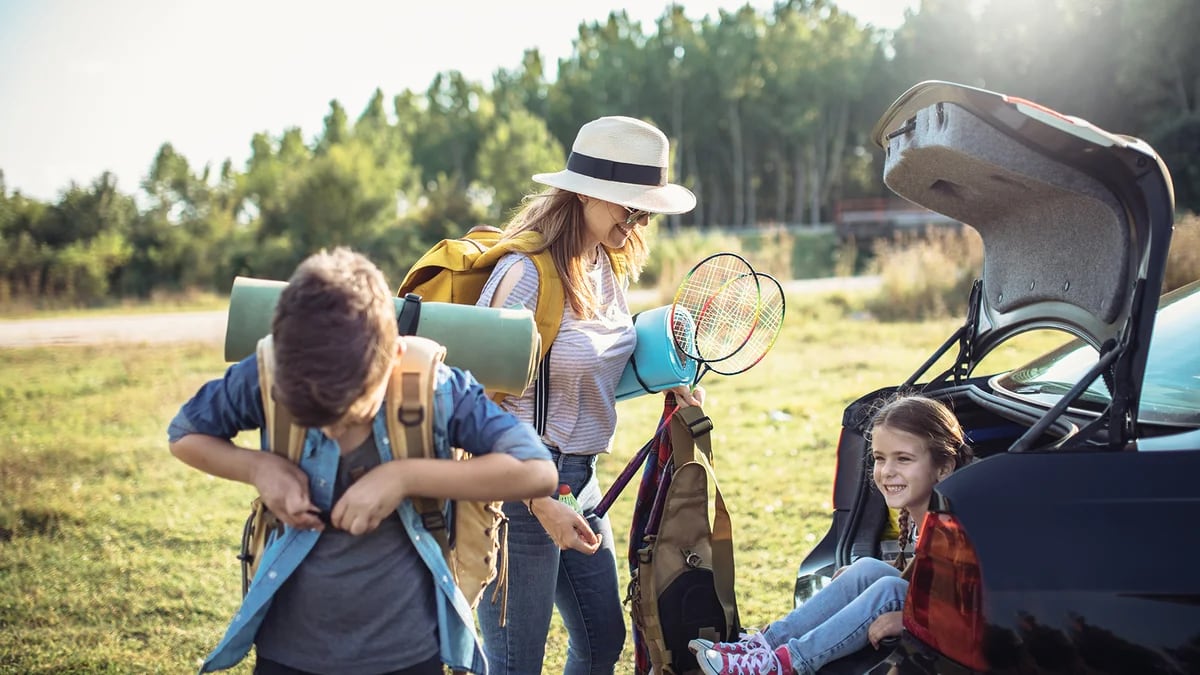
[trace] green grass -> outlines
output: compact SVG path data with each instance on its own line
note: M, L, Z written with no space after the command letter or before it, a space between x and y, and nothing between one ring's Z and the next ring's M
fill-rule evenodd
M108 346L0 351L0 617L0 673L188 673L218 641L239 600L239 570L235 555L252 488L211 478L176 461L166 449L165 425L177 408L205 380L220 375L224 367L219 345ZM744 623L757 626L790 610L795 568L829 525L833 456L842 408L860 394L904 379L956 327L949 321L883 324L861 317L859 299L836 296L825 299L791 298L785 328L773 352L757 368L737 377L711 376L705 380L718 476L734 522L738 601ZM600 462L601 482L606 487L653 430L661 411L661 396L648 396L619 403L620 424L612 456ZM624 553L636 479L611 510L619 551ZM561 672L566 637L557 618L548 643L546 672ZM628 644L618 672L633 672ZM999 355L1013 365L1024 359L1020 352ZM250 673L248 662L231 672ZM1043 340L1025 354L1047 347Z

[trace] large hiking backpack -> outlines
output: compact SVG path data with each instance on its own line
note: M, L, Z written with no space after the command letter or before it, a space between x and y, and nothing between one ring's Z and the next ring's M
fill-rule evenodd
M476 607L487 585L499 575L498 594L506 585L506 574L496 566L499 549L504 546L507 520L496 502L446 501L428 498L411 498L426 528L439 542L457 584L472 608ZM387 433L396 459L434 457L432 400L436 373L445 356L445 347L425 338L410 336L406 338L406 352L393 369L385 397ZM272 338L268 336L259 341L257 349L258 365L269 449L298 463L304 442L305 429L296 425L287 409L276 403L270 394L275 365ZM257 497L244 527L241 549L243 596L248 590L266 546L283 531L283 526ZM456 449L457 459L465 459L468 454Z
M736 640L741 630L734 591L735 580L731 521L715 477L711 444L712 422L698 406L675 410L673 395L666 396L664 414L671 413L669 424L661 425L645 467L634 510L629 556L631 577L627 599L633 625L636 673L682 674L700 671L695 658L687 646L691 639L703 638L719 642Z

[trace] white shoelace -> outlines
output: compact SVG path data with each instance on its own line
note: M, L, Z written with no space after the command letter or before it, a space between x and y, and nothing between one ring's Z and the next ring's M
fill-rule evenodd
M765 675L769 673L784 675L782 665L773 650L756 650L741 654L731 654L726 656L727 669L723 671L731 675Z
M764 650L773 651L773 649L766 640L762 632L751 633L741 633L739 636L740 642L744 643L747 651Z

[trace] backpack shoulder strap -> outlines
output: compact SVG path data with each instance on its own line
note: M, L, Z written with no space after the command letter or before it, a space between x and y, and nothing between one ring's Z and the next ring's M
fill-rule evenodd
M711 481L714 498L713 503L714 511L710 514L711 540L713 563L713 583L718 598L727 612L733 610L729 625L736 625L734 547L731 520L716 477L711 442L712 421L699 406L687 406L676 411L671 421L672 464L677 469L688 463L695 462L703 466Z
M561 323L563 310L566 301L563 286L549 250L530 255L539 275L539 287L537 309L535 313L535 323L542 342L540 358L544 358L556 336Z
M273 397L273 377L275 370L275 362L272 335L267 335L259 340L256 349L256 354L260 388L265 420L265 431L267 435L267 444L271 451L287 458L294 463L299 464L306 430L296 425L290 412L283 405L277 405Z
M406 350L393 369L385 397L387 432L395 459L434 457L432 400L438 366L444 361L446 348L433 340L416 336L405 336ZM448 552L449 544L444 508L444 500L414 497L412 501L426 528L439 542L444 553Z

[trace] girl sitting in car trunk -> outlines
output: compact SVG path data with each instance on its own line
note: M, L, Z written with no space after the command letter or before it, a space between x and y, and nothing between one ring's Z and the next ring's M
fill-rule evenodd
M709 675L810 675L828 663L902 632L902 610L912 566L905 563L905 549L916 540L935 485L973 458L958 420L944 404L920 395L899 396L883 405L872 418L870 435L873 480L889 507L900 511L900 554L894 566L874 558L863 558L834 573L832 582L812 598L760 632L747 635L739 642L715 643L699 638L689 643L703 672Z

